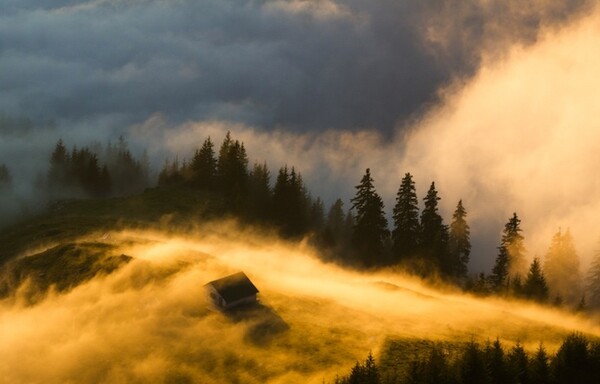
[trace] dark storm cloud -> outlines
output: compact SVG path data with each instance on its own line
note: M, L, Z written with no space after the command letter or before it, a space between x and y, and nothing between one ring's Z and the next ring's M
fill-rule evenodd
M174 121L212 119L239 121L266 127L283 126L299 130L330 128L356 129L365 127L388 131L435 99L436 89L456 77L468 77L477 69L483 52L500 52L513 41L534 42L541 26L559 24L583 9L584 2L534 1L344 1L231 1L215 0L193 1L21 1L9 0L0 5L0 90L0 112L47 120L85 121L102 119L125 124L142 120L157 112L162 112Z

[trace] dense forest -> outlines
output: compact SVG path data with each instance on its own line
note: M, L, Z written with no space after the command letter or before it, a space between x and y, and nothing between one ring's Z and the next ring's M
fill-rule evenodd
M49 201L76 197L103 198L136 194L151 186L174 191L183 188L212 196L214 211L219 214L235 216L241 221L277 229L282 237L289 238L308 237L322 252L324 258L353 268L368 269L391 267L399 268L430 281L441 280L478 295L500 295L583 311L600 307L600 252L594 256L592 265L587 275L582 275L572 235L568 230L557 230L543 259L535 257L529 265L520 217L515 213L509 217L499 240L493 268L489 274L474 274L467 269L471 254L470 230L466 205L459 199L448 225L439 212L440 195L433 180L420 206L412 174L406 173L400 181L391 215L387 217L382 197L377 193L370 169L366 169L356 186L348 209L339 198L327 210L321 198L312 196L296 167L285 164L280 166L274 178L266 163L250 164L244 143L234 139L229 131L217 149L210 136L194 151L190 159L167 160L155 181L145 152L138 160L131 152L125 139L121 136L116 143L98 144L68 149L63 140L58 140L48 160L48 167L44 177L38 183ZM11 189L12 178L9 166L0 163L0 191Z
M335 384L459 384L463 383L534 384L553 384L596 383L600 382L600 342L590 340L581 334L574 333L567 336L554 355L550 355L541 343L534 354L528 354L519 343L507 350L498 339L482 345L472 340L457 351L449 350L442 345L432 345L426 355L410 359L402 366L406 369L398 368L398 361L390 349L384 349L379 365L370 353L363 363L357 362L348 375L336 379Z

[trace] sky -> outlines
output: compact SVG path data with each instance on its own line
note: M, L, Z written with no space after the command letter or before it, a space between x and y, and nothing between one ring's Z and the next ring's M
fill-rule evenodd
M35 180L44 174L49 153L59 136L69 145L109 140L125 134L135 148L146 148L155 164L162 164L166 156L186 156L210 134L218 143L227 130L245 142L252 160L267 161L273 173L283 162L298 167L312 192L330 203L339 196L347 202L365 169L369 167L389 212L403 173L414 174L420 200L431 182L435 181L441 196L441 211L448 222L456 202L461 198L470 215L475 253L484 255L473 261L474 271L491 266L503 223L516 211L521 216L530 256L542 256L555 230L571 227L581 257L589 259L600 236L598 229L600 183L594 168L600 131L593 116L600 108L593 96L599 85L595 72L600 60L596 47L600 34L600 15L592 1L415 0L411 1L384 0L375 2L322 0L228 1L111 0L78 1L4 0L0 5L0 163L7 164L15 179L14 195L4 198L3 215L14 215L36 197Z

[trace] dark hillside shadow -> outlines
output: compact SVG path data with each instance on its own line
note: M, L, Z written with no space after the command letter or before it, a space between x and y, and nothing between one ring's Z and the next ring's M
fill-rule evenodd
M223 312L228 319L234 323L246 322L249 325L244 336L245 340L253 344L260 346L269 344L272 341L279 335L286 331L290 328L283 318L272 308L260 302L257 302L238 306Z

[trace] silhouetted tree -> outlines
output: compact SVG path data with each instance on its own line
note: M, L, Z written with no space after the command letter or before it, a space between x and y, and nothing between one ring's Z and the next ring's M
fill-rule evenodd
M424 208L421 214L421 249L422 255L432 261L439 269L442 274L446 276L451 276L454 265L449 258L448 249L448 244L449 238L447 226L443 224L443 220L438 211L438 201L440 200L434 182L432 182L424 200Z
M362 365L358 361L352 369L349 376L337 379L335 384L378 384L381 382L380 379L379 370L373 357L370 352L367 358Z
M521 220L520 220L515 212L513 215L505 225L501 242L501 246L505 248L508 253L509 261L508 268L509 276L521 275L521 276L525 275L527 268L525 257L526 251L524 244L524 238L521 234L522 231L520 227Z
M251 218L262 221L267 220L271 214L273 194L270 185L270 172L265 162L262 164L254 164L253 168L249 175L249 179L248 213Z
M425 363L423 369L422 383L431 384L438 384L451 383L452 381L448 361L446 356L442 349L436 346L433 346Z
M355 197L350 200L353 204L352 209L356 212L355 221L352 237L352 242L356 248L360 260L366 267L383 264L384 244L388 236L387 221L383 212L384 205L382 200L375 190L370 173L370 169L367 168L365 174L362 178L360 184L355 187L357 190Z
M498 248L498 252L490 279L492 287L496 292L504 292L508 293L509 287L510 279L524 274L523 266L525 254L524 239L521 234L520 223L521 222L516 213L513 213L513 215L505 225L500 245Z
M165 163L158 177L158 185L163 186L172 185L176 185L181 184L184 180L182 169L181 169L178 157L175 157L174 161L165 160Z
M509 256L508 251L506 247L501 245L498 249L499 252L496 258L495 263L490 276L489 277L491 288L496 292L507 292L508 288L508 280L507 280L509 273Z
M590 368L588 352L588 340L581 334L575 333L567 336L559 348L551 364L551 372L554 379L559 383L569 383L578 384L591 383L590 378Z
M308 228L308 221L309 217L308 210L308 199L301 175L296 173L293 167L289 172L287 166L283 166L279 171L273 191L273 213L275 222L281 229L283 236L298 236L304 234Z
M490 376L484 355L478 344L471 340L467 345L462 355L458 361L458 373L459 381L463 383L479 383L484 384L490 382Z
M55 146L54 150L51 155L50 161L50 165L48 173L48 182L51 192L56 193L59 188L65 188L68 182L69 164L70 160L69 155L62 139L59 139Z
M509 352L507 356L507 361L509 376L508 382L523 384L527 384L530 383L530 376L529 359L524 349L518 341L517 343Z
M544 347L541 343L536 352L530 361L530 368L529 372L531 384L546 384L551 383L551 376L549 364L549 358Z
M539 302L547 302L549 294L548 291L548 287L543 273L538 258L534 258L533 262L532 262L528 272L527 277L522 289L522 292L525 297L535 300Z
M398 261L416 255L418 249L420 232L419 213L418 202L416 193L415 184L410 173L406 173L401 182L396 198L396 204L393 209L394 228L392 232L393 250L393 255Z
M454 273L458 277L466 277L468 270L467 266L470 258L471 247L470 238L470 228L466 220L467 213L462 203L462 200L459 201L453 215L453 219L450 225L449 238L449 252L451 260L455 263L456 267Z
M492 343L488 343L485 348L484 355L487 367L490 377L490 382L496 384L503 384L508 382L510 376L506 360L505 361L504 350L498 338Z
M242 207L244 198L247 193L248 159L244 145L237 140L233 141L230 132L227 132L226 136L220 148L217 165L218 182L226 200L234 211L238 210Z
M543 268L545 276L547 280L549 288L552 293L560 292L567 302L573 305L578 301L582 293L579 267L579 259L575 250L572 237L568 229L563 235L560 229L554 235L550 246L547 253Z
M150 184L148 178L149 172L147 160L143 163L137 160L130 151L128 144L124 137L120 136L115 146L108 144L105 153L105 160L108 171L110 175L113 195L122 196L135 194L140 192ZM97 152L101 149L97 147Z
M192 185L207 190L212 190L216 187L217 169L217 160L215 156L214 145L209 136L203 143L201 148L195 151L194 155L190 164L190 167L192 175Z

